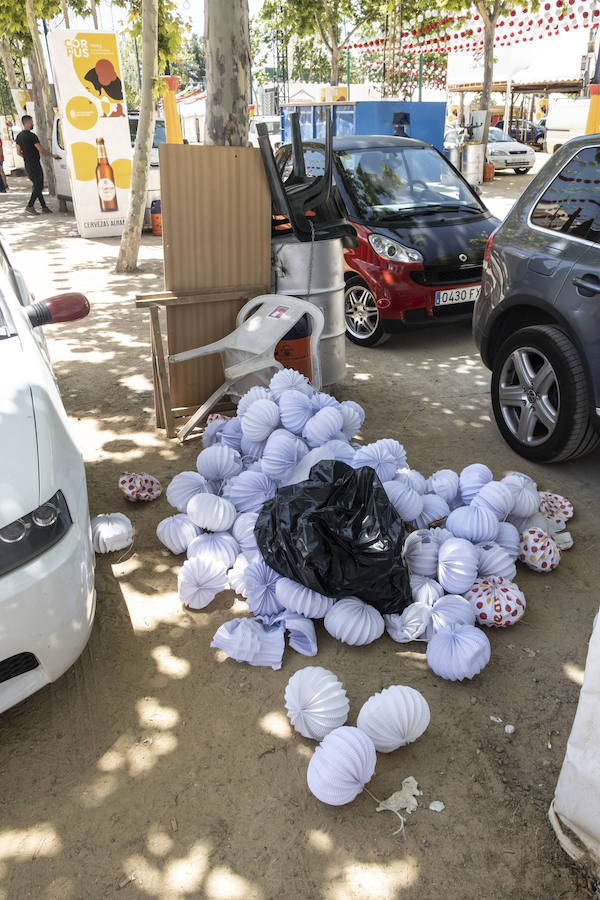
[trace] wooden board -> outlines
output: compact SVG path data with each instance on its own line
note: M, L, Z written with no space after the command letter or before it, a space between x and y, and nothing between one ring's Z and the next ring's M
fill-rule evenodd
M270 261L271 205L270 194L259 151L254 148L162 144L159 148L165 284L166 291L187 293L185 305L167 306L168 353L173 354L218 340L233 330L237 313L247 299L270 290ZM172 408L198 406L222 383L223 373L219 357L211 357L168 366ZM211 302L193 303L193 291L203 292L227 289L227 296ZM251 292L243 289L248 285L257 286ZM239 285L239 294L235 299L235 288Z

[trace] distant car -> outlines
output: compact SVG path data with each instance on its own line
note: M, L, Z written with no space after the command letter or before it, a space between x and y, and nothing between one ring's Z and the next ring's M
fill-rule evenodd
M248 140L250 144L255 147L259 147L257 128L257 123L262 123L266 124L268 130L270 142L274 152L281 146L281 121L279 116L253 116L250 120Z
M485 365L491 370L491 401L496 422L505 441L520 455L534 462L562 461L589 453L600 441L600 135L591 135L565 143L529 184L497 231L491 236L486 249L481 297L476 302L473 321L474 336Z
M510 130L506 128L503 118L496 123L496 127L501 130L509 133L511 137L522 143L530 145L540 149L542 148L544 137L544 130L540 125L525 119L512 119Z
M45 347L40 325L82 318L89 310L88 300L80 294L65 294L34 304L23 279L12 260L6 240L0 232L0 470L2 474L2 494L0 502L0 713L61 676L82 653L91 632L95 609L94 564L84 466L81 455L70 434L68 422Z
M514 140L498 128L494 127L489 129L486 159L494 165L494 171L500 171L511 167L517 175L527 174L535 162L535 152L529 147ZM464 133L458 129L451 129L444 135L444 150L449 151L463 147Z
M345 316L347 337L356 344L369 347L380 343L389 333L401 331L408 323L429 323L435 319L471 315L474 301L479 296L483 254L488 237L498 223L484 205L475 191L434 147L423 142L403 137L369 135L334 137L334 180L340 205L358 235L358 247L345 250ZM307 175L321 175L324 168L324 146L318 142L304 142L304 159ZM292 170L291 145L284 145L276 156L284 182Z

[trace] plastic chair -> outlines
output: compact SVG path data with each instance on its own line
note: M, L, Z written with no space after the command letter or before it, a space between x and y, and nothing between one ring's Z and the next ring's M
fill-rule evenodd
M324 325L323 312L313 304L298 298L274 294L260 295L246 303L238 313L235 331L219 341L167 357L168 361L173 364L217 353L221 354L223 364L225 381L204 403L178 432L178 439L182 442L193 429L222 397L229 393L243 393L256 382L253 378L245 385L242 380L261 371L284 368L274 357L276 345L304 315L308 315L313 323L310 345L312 372L312 385L318 390L322 387L318 346ZM248 314L260 307L252 316Z

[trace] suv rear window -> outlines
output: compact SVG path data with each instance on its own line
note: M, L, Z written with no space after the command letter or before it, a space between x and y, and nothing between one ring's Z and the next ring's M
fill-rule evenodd
M572 158L545 191L531 213L531 222L539 227L584 239L596 243L600 243L600 146L584 148Z

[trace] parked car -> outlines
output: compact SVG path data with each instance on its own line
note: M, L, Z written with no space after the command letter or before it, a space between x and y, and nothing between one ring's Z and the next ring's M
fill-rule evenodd
M591 135L566 143L532 180L497 231L490 237L485 255L482 291L474 309L473 330L483 361L492 372L491 397L495 420L504 439L518 453L531 461L558 461L580 456L592 450L600 441L600 136Z
M555 100L552 104L547 115L544 143L544 151L548 153L555 153L566 141L585 135L590 105L590 98L569 98L563 97Z
M544 129L537 124L527 119L512 119L510 129L506 129L503 118L496 123L496 127L501 130L509 133L511 137L522 143L533 146L538 149L542 148L544 137Z
M525 145L514 140L498 128L490 128L486 153L487 161L494 165L494 171L498 171L511 168L519 175L528 173L535 161L535 151ZM448 131L444 138L444 151L461 148L464 138L464 132L456 128Z
M279 116L255 116L250 119L248 140L250 144L255 147L259 147L257 128L257 123L263 123L267 125L270 142L274 152L281 146L281 121Z
M90 305L82 294L65 294L34 304L23 278L13 263L7 242L0 232L0 470L2 474L2 498L0 504L0 713L62 675L82 653L91 631L95 611L94 562L84 467L80 454L70 434L68 422L45 347L40 325L77 319L87 314Z
M389 333L401 330L409 323L422 323L441 318L471 315L474 301L479 296L483 254L488 237L498 223L482 202L476 192L433 146L413 139L385 135L381 136L349 136L334 138L334 182L340 206L358 233L358 247L345 250L345 300L346 336L361 346L372 346L381 342ZM304 158L307 175L321 175L324 167L324 146L319 142L304 142ZM291 171L291 147L287 144L278 152L277 159L284 181Z

